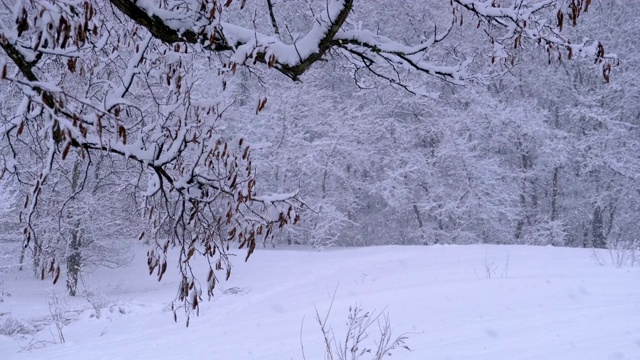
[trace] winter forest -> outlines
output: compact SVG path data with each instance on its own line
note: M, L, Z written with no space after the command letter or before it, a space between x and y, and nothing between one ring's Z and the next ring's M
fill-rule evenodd
M297 270L299 277L316 266L296 258L293 266L285 255L327 253L317 264L361 263L367 270L354 270L365 284L375 270L365 259L425 255L423 267L441 260L429 250L485 257L470 276L483 279L509 276L509 267L519 266L508 256L498 265L485 254L506 251L532 268L546 268L545 259L591 269L594 281L603 262L618 265L606 272L638 265L640 247L640 1L616 0L2 0L0 8L0 336L12 339L30 333L17 328L34 325L18 318L12 304L22 301L15 284L50 293L43 298L56 343L65 343L62 328L80 320L59 309L58 301L88 301L100 319L95 303L110 298L89 280L137 266L136 280L169 287L157 301L171 304L159 321L204 324L197 315L216 317L216 298L225 298L235 277L263 279L260 261ZM326 359L379 359L404 346L405 336L391 337L387 315L370 319L358 305L351 310L344 344L336 340L323 313L326 303L308 318L317 317L319 339ZM372 326L385 344L366 353L356 330ZM640 355L640 327L624 330L635 343L622 359ZM295 347L300 347L301 318L290 317ZM41 358L30 350L42 348L21 342L21 358ZM339 285L323 278L336 303L341 304ZM615 301L630 304L640 299L637 290ZM587 358L588 352L556 355L558 359ZM232 353L228 359L270 358ZM637 289L638 273L634 269L628 275ZM425 359L417 349L402 356ZM345 285L349 275L334 273ZM258 286L252 283L250 296L257 296ZM298 297L292 289L278 296Z

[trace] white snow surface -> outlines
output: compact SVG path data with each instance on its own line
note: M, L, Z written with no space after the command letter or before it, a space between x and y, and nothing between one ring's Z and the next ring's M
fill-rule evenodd
M30 351L25 350L34 335L0 336L0 359L262 359L302 359L301 341L308 359L324 359L322 335L315 321L315 307L324 317L334 297L329 320L337 337L342 338L349 306L359 304L365 309L388 312L394 334L408 333L411 351L397 350L392 357L398 359L545 359L640 359L640 269L598 265L594 260L592 250L544 247L479 246L381 247L318 250L293 248L256 251L247 263L242 263L243 256L238 253L230 280L220 284L213 299L203 304L200 316L192 318L187 329L182 315L176 324L167 306L176 293L177 281L171 275L160 283L146 273L146 262L142 250L129 269L98 270L84 277L85 283L103 293L109 304L98 320L88 302L81 298L69 300L69 308L80 314L63 329L66 342ZM33 280L26 273L9 273L5 278L5 288L12 295L0 304L0 315L28 321L50 315L47 303L49 283ZM41 341L51 340L55 329L52 324L35 335ZM377 329L374 325L369 337L370 344L375 340ZM62 280L53 290L65 291Z

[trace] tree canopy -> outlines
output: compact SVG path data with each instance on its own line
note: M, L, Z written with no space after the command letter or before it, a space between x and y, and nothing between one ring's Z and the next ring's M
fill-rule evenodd
M227 95L228 85L239 71L253 75L271 69L290 79L303 82L311 69L329 61L345 68L359 88L365 88L368 76L417 95L431 96L427 80L431 78L460 86L470 82L489 83L491 78L511 71L525 59L520 53L543 53L549 63L580 58L590 58L607 83L617 59L597 40L570 38L570 30L592 7L591 0L453 0L446 4L423 6L440 12L430 24L416 24L393 16L408 4L399 2L398 8L376 13L378 22L401 22L396 27L413 33L405 38L370 28L358 12L371 6L368 1L340 0L297 2L290 4L268 0L15 0L1 3L0 45L4 52L0 58L3 83L2 172L27 188L20 218L24 225L25 246L44 259L38 264L42 278L47 270L57 279L61 271L54 253L48 253L34 222L41 204L53 201L42 197L63 178L68 178L67 186L58 188L74 199L86 186L115 194L132 194L132 206L151 224L138 235L156 246L148 254L149 270L161 279L167 268L170 247L178 247L177 262L183 278L177 296L187 309L197 310L203 289L211 295L220 275L230 277L231 265L227 251L231 244L247 249L247 259L260 241L268 241L280 228L297 222L305 205L295 190L260 193L250 145L243 137L224 137L219 125L237 103ZM201 257L209 262L209 273L201 285L189 264L192 259ZM268 106L267 91L259 90L247 96L260 114ZM412 204L422 228L422 211L441 212L443 207L416 203ZM468 52L459 44L481 38L482 46ZM380 195L389 199L400 196L382 182ZM443 191L422 182L411 191ZM98 180L110 176L121 181L101 188ZM431 175L414 173L415 177L400 176L407 182ZM467 38L460 38L455 29L464 27ZM82 219L77 212L66 216L66 220ZM322 182L324 193L328 174L326 170ZM489 161L481 167L490 172L492 167Z

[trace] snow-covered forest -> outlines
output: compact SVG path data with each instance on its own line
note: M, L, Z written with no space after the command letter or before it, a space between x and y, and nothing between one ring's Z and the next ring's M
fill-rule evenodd
M552 274L599 284L615 275L617 270L597 271L604 264L631 270L609 289L620 297L594 297L594 303L639 303L640 293L621 291L639 278L633 267L640 263L640 21L640 1L590 0L7 0L0 3L0 359L12 338L29 351L50 346L23 339L53 328L53 343L66 343L60 324L91 322L80 310L63 322L59 302L70 301L77 310L88 303L98 319L108 306L122 306L123 324L131 311L194 323L205 332L204 318L215 319L216 305L233 312L233 299L258 303L262 299L248 269L259 272L255 281L273 281L266 273L302 283L308 280L251 265L255 257L266 256L261 264L299 269L310 252L325 251L322 257L309 262L307 270L331 292L330 303L367 302L371 289L363 292L348 285L368 283L375 267L362 260L347 271L343 290L338 272L320 278L317 267L328 261L339 267L364 250L332 248L374 246L366 259L378 264L387 250L412 265L396 271L386 265L384 277L407 291L431 284L414 271L435 271L432 265L415 263L415 253L424 254L425 261L438 261L429 248L460 260L442 261L452 283L469 274L455 266L468 266L478 283L463 287L472 293L484 280L500 278L506 287L509 275L545 279ZM135 288L133 282L160 282L153 290L166 305L155 309L145 294L139 305L153 308L140 311L122 303L120 290L104 283L114 275L125 289ZM312 302L327 300L280 287L268 296L288 296L300 313L286 312L295 347L300 347L300 314L316 316ZM640 328L630 325L621 336L637 346L616 358L639 358ZM483 300L505 301L508 291L479 289ZM50 318L45 327L28 324L29 312ZM401 300L385 295L377 310L401 306ZM350 359L380 359L388 353L380 348ZM152 277L132 276L130 282L116 274L135 269ZM523 297L537 284L523 280L516 291ZM551 355L558 359L585 358L586 351ZM450 353L445 346L435 353L462 359L473 352ZM486 257L503 251L518 254L521 263L512 263L509 256ZM380 327L391 349L404 346ZM550 323L562 321L563 311L550 311ZM231 350L226 358L260 358ZM607 318L612 329L624 318L617 315ZM232 285L237 268L245 287ZM35 304L39 298L48 310L42 315ZM26 296L34 305L16 308ZM430 331L415 323L407 331ZM518 351L526 337L509 346ZM484 328L488 337L495 339L493 327ZM608 349L593 359L613 356ZM326 344L337 340L322 332ZM639 319L639 308L626 309ZM545 258L556 259L546 271ZM528 358L551 358L534 352ZM78 325L78 335L90 328ZM543 250L534 246L564 247ZM524 302L530 312L536 304ZM439 290L453 297L448 287Z

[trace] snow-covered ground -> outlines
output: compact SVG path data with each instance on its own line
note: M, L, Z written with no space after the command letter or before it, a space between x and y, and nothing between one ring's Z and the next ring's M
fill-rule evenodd
M63 328L66 344L49 343L57 332L54 325L48 322L51 284L33 280L25 273L9 274L4 285L11 294L0 306L0 323L9 317L25 326L43 329L34 335L0 336L0 359L261 359L303 359L301 343L309 360L324 358L322 335L315 319L316 309L324 317L334 297L329 319L336 337L342 338L349 307L358 304L365 309L388 312L394 334L408 333L408 344L412 351L396 350L392 357L399 359L542 359L640 359L640 269L597 265L591 250L543 247L505 246L435 246L431 247L386 247L316 250L281 249L256 251L248 263L242 263L239 256L230 281L222 284L216 297L203 305L200 316L192 318L187 329L182 316L176 324L167 306L176 293L176 282L169 278L160 283L146 275L146 262L139 257L128 269L95 271L84 282L97 294L92 296L105 302L99 319L85 298L69 299L67 316L75 319ZM378 327L373 326L368 340L374 342ZM64 292L62 280L52 291Z

